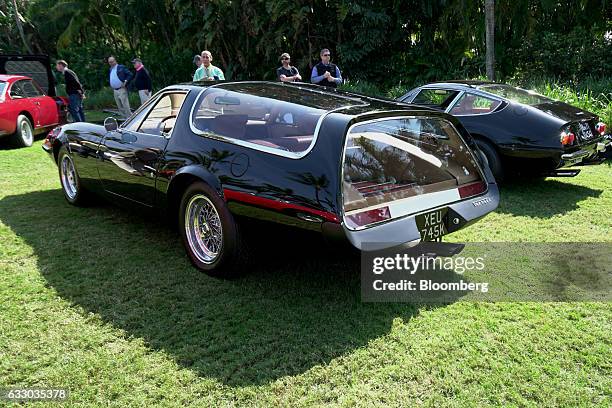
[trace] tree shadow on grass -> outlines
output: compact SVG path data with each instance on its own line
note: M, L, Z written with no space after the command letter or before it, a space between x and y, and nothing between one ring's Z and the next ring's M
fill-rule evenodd
M187 259L177 234L152 220L109 206L82 209L68 206L59 189L6 197L0 200L0 219L32 247L38 259L38 267L48 283L60 296L90 312L99 314L103 319L131 336L143 338L151 348L165 351L182 366L194 370L198 375L215 378L227 385L252 385L264 384L284 376L300 374L316 365L328 363L334 358L366 345L371 340L388 334L394 318L406 322L418 313L418 306L404 303L361 303L359 258L354 252L337 251L321 241L321 236L286 230L275 237L271 228L251 230L249 235L258 237L255 247L257 254L250 270L243 278L229 281L211 278L195 270Z
M500 185L500 204L496 212L511 214L518 216L526 216L540 218L549 218L569 212L577 209L579 202L591 197L599 197L604 191L570 183L549 179L532 180L518 179Z

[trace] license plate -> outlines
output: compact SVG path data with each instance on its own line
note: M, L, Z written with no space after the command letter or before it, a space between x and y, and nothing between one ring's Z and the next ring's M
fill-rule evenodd
M420 214L416 216L416 221L421 237L421 241L436 241L449 232L446 224L448 208L443 208L426 213Z
M584 122L580 122L579 125L580 134L582 139L584 140L588 140L594 137L594 134L588 123Z

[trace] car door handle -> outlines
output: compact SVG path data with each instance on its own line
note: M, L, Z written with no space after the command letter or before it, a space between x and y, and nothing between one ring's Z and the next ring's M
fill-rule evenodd
M40 102L39 101L35 101L35 104L39 106L40 106Z

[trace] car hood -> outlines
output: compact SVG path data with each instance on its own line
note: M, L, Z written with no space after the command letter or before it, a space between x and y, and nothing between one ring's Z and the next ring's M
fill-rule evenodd
M565 103L557 101L552 101L546 103L535 105L531 105L535 108L566 122L570 122L586 120L597 118L597 115Z

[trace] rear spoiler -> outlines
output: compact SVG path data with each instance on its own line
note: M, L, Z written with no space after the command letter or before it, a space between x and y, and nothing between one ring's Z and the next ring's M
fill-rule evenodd
M15 75L23 75L32 78L39 84L46 94L53 97L57 95L55 87L56 83L51 67L49 56L45 55L29 55L7 54L0 54L0 74Z

